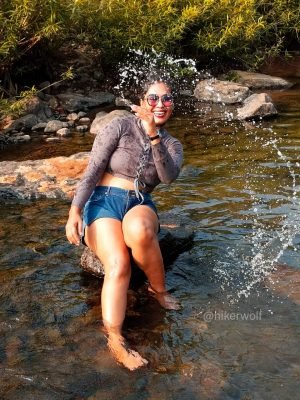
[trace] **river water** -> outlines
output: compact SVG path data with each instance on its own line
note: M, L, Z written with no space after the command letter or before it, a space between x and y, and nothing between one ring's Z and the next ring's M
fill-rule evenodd
M185 161L181 175L171 187L159 186L154 196L160 210L170 212L170 223L185 218L195 230L194 246L191 250L180 255L167 273L168 286L184 306L180 312L165 312L140 288L138 293L131 291L132 304L129 308L124 331L131 345L150 361L148 367L132 373L117 365L109 354L102 329L100 299L101 281L81 273L78 262L83 248L74 248L65 240L64 230L69 204L57 200L32 202L8 203L0 209L1 228L0 293L0 399L131 399L235 399L252 400L297 399L300 387L300 308L300 262L299 210L300 90L299 86L291 90L272 94L281 116L271 121L245 124L220 119L201 104L195 104L190 111L176 114L168 129L184 143ZM90 149L92 137L75 135L56 144L43 144L38 141L2 153L1 158L19 160L69 154Z

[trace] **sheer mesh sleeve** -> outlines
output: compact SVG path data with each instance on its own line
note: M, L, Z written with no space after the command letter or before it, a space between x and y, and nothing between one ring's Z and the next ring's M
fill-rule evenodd
M118 120L114 120L103 128L101 130L96 136L90 155L88 166L82 178L77 187L75 195L71 204L77 206L82 209L93 191L97 183L101 178L105 170L111 156L118 144L121 134L121 125Z
M182 165L183 159L183 149L181 143L176 139L172 137L168 137L165 141L160 141L159 143L152 145L152 153L158 176L161 182L168 184L175 180L179 174Z

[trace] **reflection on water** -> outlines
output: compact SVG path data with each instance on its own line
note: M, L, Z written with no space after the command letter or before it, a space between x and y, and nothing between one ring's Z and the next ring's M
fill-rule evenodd
M101 282L80 273L79 258L82 250L70 246L63 236L68 204L52 200L35 203L7 204L0 209L1 258L0 263L0 398L9 399L202 399L295 399L299 389L299 331L300 327L299 296L299 173L298 154L300 139L299 112L294 103L300 96L298 91L291 108L281 99L282 117L259 126L217 122L210 128L204 128L197 113L174 117L169 129L183 140L185 148L185 165L179 179L171 187L161 186L154 195L160 210L188 217L195 230L195 245L191 251L180 256L167 274L169 287L173 288L184 307L180 312L165 312L146 294L143 287L130 293L131 298L125 330L128 339L149 361L149 367L132 373L116 365L107 351L101 325L100 292ZM272 271L272 286L264 279L279 261L283 266L279 275ZM80 150L87 150L90 145L89 138L82 140ZM298 283L292 292L289 282ZM68 150L75 143L67 142ZM63 141L60 155L65 151ZM277 279L285 280L276 284Z

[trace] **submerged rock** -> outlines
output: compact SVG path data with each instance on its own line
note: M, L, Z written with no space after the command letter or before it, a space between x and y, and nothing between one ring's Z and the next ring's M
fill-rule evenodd
M266 277L265 282L266 286L280 296L289 298L293 303L300 305L300 271L287 265L282 264L275 267L277 268L270 274Z

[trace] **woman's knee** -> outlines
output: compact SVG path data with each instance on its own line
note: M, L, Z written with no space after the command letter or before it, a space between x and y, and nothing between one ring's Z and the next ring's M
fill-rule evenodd
M129 279L131 275L131 268L130 259L128 254L112 254L106 257L105 256L105 260L103 260L103 264L105 272L105 276L108 278L115 279Z
M124 236L127 246L131 247L137 245L148 246L152 241L156 239L156 233L153 225L151 221L150 222L145 219L136 219L129 222L126 227L126 233Z

